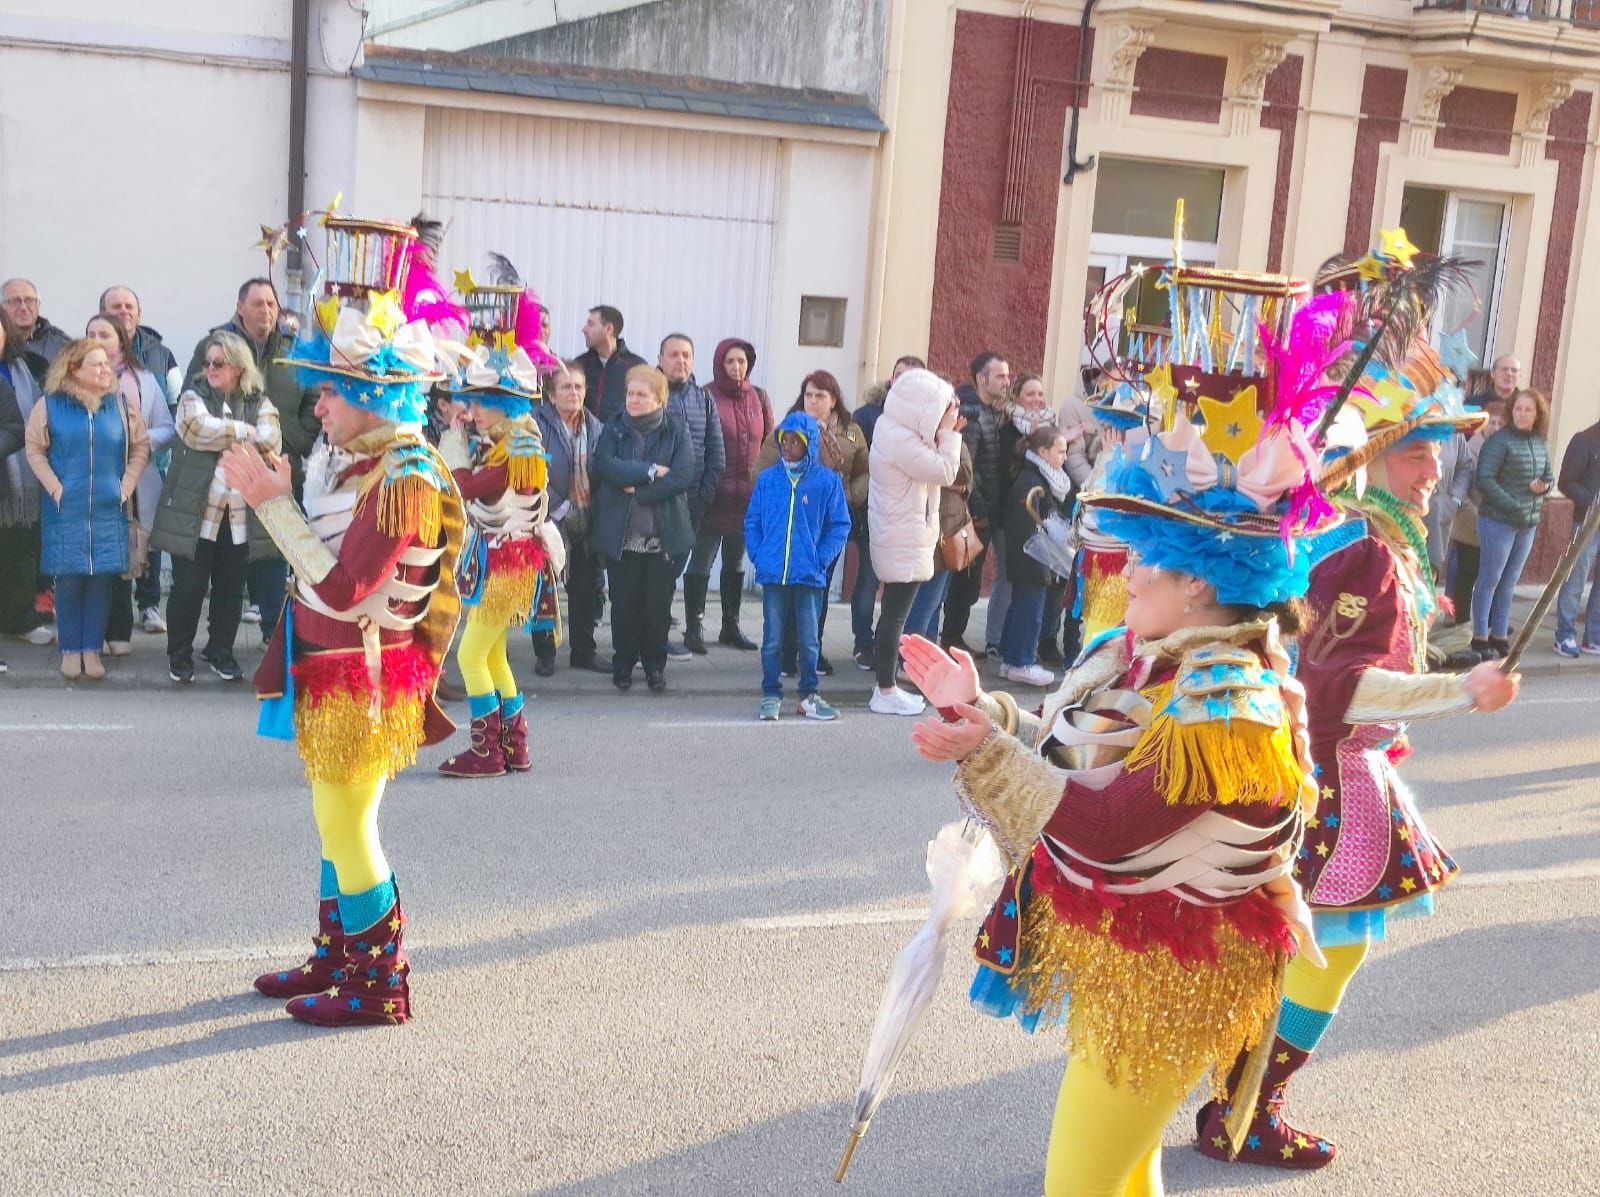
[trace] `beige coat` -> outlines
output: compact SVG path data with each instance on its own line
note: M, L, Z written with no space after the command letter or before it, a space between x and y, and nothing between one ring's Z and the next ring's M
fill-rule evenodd
M1083 398L1073 394L1064 399L1057 414L1057 426L1065 431L1075 426L1083 428L1082 436L1070 439L1064 468L1076 487L1081 487L1090 475L1101 448L1101 427Z
M912 370L903 375L891 390L875 428L869 456L870 480L868 506L871 559L878 578L885 583L921 582L932 577L934 550L939 536L940 489L954 483L960 466L961 437L957 432L938 428L955 395L950 385L926 370Z

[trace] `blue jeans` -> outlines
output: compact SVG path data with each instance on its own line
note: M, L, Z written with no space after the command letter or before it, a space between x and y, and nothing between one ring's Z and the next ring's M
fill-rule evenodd
M59 648L62 653L101 653L110 609L113 575L74 575L55 576L55 602Z
M260 629L264 642L272 636L285 599L287 579L287 564L282 558L270 557L251 562L248 567L248 583L250 598L260 611Z
M939 643L939 627L941 610L950 582L951 575L947 569L938 568L930 579L920 584L905 623L904 634L920 635L935 643Z
M1514 590L1533 546L1537 527L1514 528L1491 517L1480 515L1478 521L1480 560L1478 578L1473 590L1471 608L1474 639L1507 638Z
M1045 587L1020 585L1012 588L1000 644L1002 662L1011 667L1026 667L1034 664L1044 619Z
M1000 644L1006 624L1006 617L1012 598L1012 589L1006 570L1006 557L1012 549L1001 529L996 527L990 547L990 555L995 563L995 578L989 595L985 626L984 644ZM1015 551L1021 551L1019 546Z
M857 550L857 569L850 597L854 649L857 654L871 652L874 642L874 618L879 583L872 564L867 536L863 533L855 542Z
M1568 578L1563 584L1557 596L1557 641L1576 637L1575 623L1585 584L1600 578L1600 571L1596 567L1599 558L1600 534L1590 538L1583 548L1577 562ZM1600 644L1600 585L1592 585L1585 611L1583 642L1591 645Z
M786 627L792 625L797 643L799 683L798 692L802 698L818 693L817 659L820 651L818 624L819 614L826 599L826 591L822 588L797 585L763 584L763 635L760 653L762 665L762 692L764 697L781 698L783 693L781 676L782 644Z

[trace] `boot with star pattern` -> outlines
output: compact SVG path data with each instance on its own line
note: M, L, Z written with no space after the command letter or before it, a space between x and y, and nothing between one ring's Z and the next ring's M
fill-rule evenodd
M1230 1153L1223 1122L1230 1107L1215 1101L1207 1102L1197 1113L1197 1150L1210 1158L1285 1169L1310 1170L1326 1166L1334 1160L1338 1150L1331 1141L1293 1126L1283 1116L1287 1082L1312 1055L1277 1036L1273 1042L1257 1105L1237 1156ZM1228 1081L1231 1091L1240 1068L1237 1064Z
M403 928L405 921L397 894L393 903L374 924L360 932L350 932L346 937L347 966L344 979L328 985L323 991L295 998L287 1004L287 1011L299 1021L325 1027L396 1025L409 1021L409 963L403 947Z
M324 897L319 903L319 933L314 938L314 951L303 964L285 970L267 973L255 978L255 990L268 997L283 1000L320 992L345 979L345 946L337 899Z

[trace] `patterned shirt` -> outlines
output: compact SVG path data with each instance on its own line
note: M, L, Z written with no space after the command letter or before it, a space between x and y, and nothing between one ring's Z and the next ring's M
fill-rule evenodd
M272 453L282 452L282 439L278 411L263 395L254 426L233 418L227 400L223 401L220 415L212 415L199 395L192 391L185 391L180 398L175 415L178 437L192 450L219 454L201 519L200 539L215 541L223 519L228 518L234 545L246 544L246 505L238 491L227 487L220 458L220 454L235 443L253 443Z

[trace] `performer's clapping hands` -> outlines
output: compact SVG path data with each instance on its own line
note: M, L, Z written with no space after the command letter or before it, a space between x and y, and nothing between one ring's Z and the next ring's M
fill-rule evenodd
M272 455L269 462L254 445L234 444L221 455L224 476L229 486L237 490L251 508L255 510L274 497L289 496L292 492L292 475L289 460L281 455Z
M975 662L965 650L955 649L954 656L922 636L908 635L901 639L901 654L907 674L933 707L956 711L960 720L948 723L939 718L931 718L913 728L912 739L919 753L927 759L935 761L960 761L975 751L992 729L992 720L973 705L979 693L979 678Z

